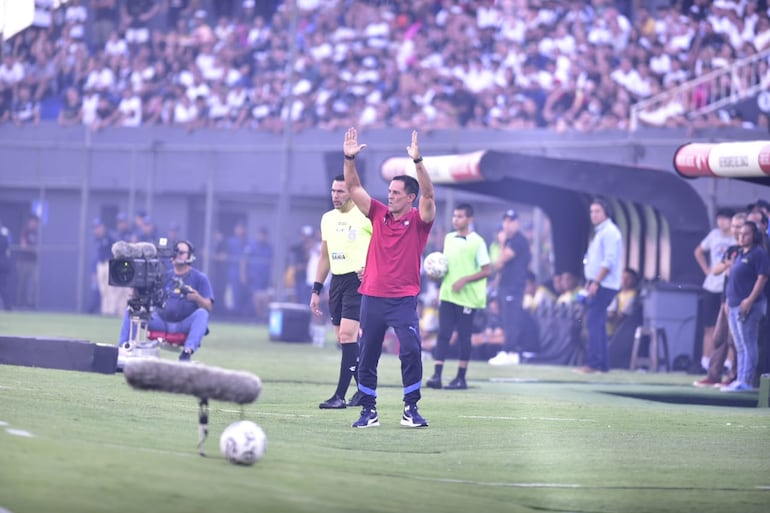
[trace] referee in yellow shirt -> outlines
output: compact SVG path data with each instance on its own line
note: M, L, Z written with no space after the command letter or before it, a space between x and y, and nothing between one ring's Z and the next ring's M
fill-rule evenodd
M332 275L329 292L329 312L342 351L338 384L334 396L319 404L320 409L341 409L350 406L359 406L359 391L356 392L350 402L346 403L345 398L351 379L356 378L359 353L358 341L361 299L361 295L358 291L360 280L358 273L363 270L372 233L371 221L360 212L351 199L343 175L334 176L331 189L331 197L334 208L323 215L321 221L322 246L309 307L315 316L322 315L319 305L320 301L319 296L327 276L331 270Z

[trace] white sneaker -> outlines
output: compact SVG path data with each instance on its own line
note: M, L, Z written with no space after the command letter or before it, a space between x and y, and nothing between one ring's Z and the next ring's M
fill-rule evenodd
M514 352L510 352L500 351L496 356L488 360L488 364L496 366L509 365L517 365L520 363L519 354Z
M725 392L734 392L753 391L753 388L749 385L745 383L738 380L736 380L731 383L727 385L720 387L720 391Z

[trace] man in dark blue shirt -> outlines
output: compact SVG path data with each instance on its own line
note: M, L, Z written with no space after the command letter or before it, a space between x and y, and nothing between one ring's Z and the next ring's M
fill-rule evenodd
M498 287L498 294L505 341L501 351L494 357L487 361L492 365L514 365L519 363L519 354L522 349L522 338L524 319L523 300L527 274L531 259L531 253L528 240L521 232L518 214L512 209L506 211L503 215L502 229L499 234L500 251L497 260L492 263L500 275Z
M176 242L175 254L172 259L173 269L168 272L165 288L167 295L164 307L153 311L146 327L151 331L162 331L168 333L187 333L184 348L179 357L182 361L190 360L191 355L200 347L202 339L208 331L208 322L214 300L211 284L206 274L192 267L195 257L192 245L189 241ZM129 341L131 326L128 309L124 316L120 337L120 345L124 346Z

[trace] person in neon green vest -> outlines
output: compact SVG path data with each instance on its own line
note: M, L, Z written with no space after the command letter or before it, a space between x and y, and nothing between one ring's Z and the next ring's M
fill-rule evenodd
M486 308L487 294L487 278L491 271L490 258L486 243L482 237L472 227L474 211L471 205L464 203L456 206L453 211L452 222L455 231L448 233L444 240L443 252L448 262L448 271L443 279L439 293L439 330L434 351L434 375L425 383L428 388L442 389L441 377L444 363L452 334L456 329L459 352L458 371L456 377L447 385L446 389L467 389L466 372L471 353L471 338L474 316L478 311Z

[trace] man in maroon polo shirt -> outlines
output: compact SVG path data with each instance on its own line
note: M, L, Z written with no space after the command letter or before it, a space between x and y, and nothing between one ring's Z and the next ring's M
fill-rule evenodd
M389 183L387 205L370 197L362 185L355 166L355 157L367 145L358 143L356 129L350 128L344 136L344 177L351 197L358 209L372 221L372 234L361 285L359 290L362 294L360 322L361 331L358 379L362 408L360 417L351 427L358 428L378 426L379 422L376 406L377 369L385 333L391 326L399 339L404 405L401 425L408 427L428 427L428 422L417 411L422 377L421 344L417 311L417 297L420 291L420 275L421 259L435 216L434 190L419 150L417 131L412 131L411 144L406 148L409 156L415 162L417 179L407 175L398 175ZM412 206L419 195L419 209Z

